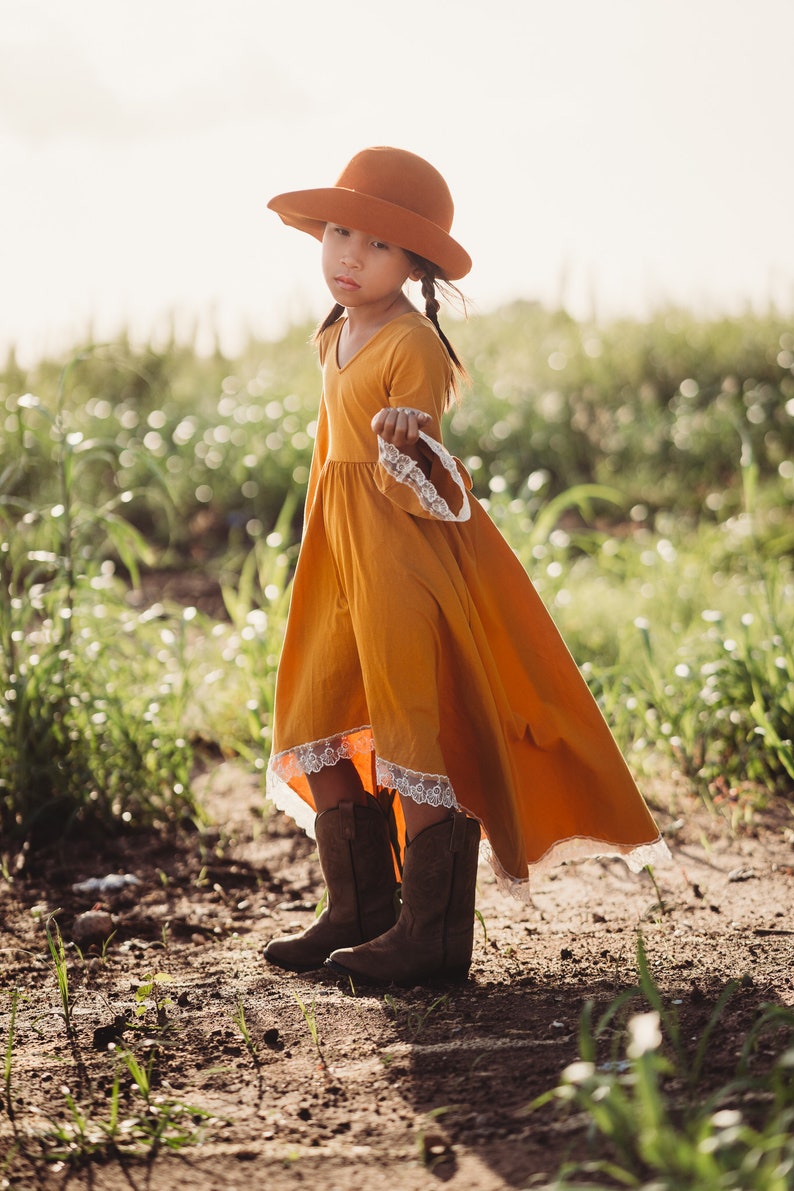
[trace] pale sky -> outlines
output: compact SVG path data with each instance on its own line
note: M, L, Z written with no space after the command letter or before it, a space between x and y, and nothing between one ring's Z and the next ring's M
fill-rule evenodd
M791 48L794 44L794 0L339 0L222 0L0 0L0 352L15 341L23 360L129 327L140 338L156 332L173 313L180 330L217 326L230 350L244 333L277 334L293 319L320 317L328 307L316 241L284 226L264 205L279 190L332 184L351 155L369 144L392 144L424 155L445 174L457 206L453 233L475 259L462 288L476 309L485 311L516 297L564 304L576 316L644 315L671 301L707 314L769 305L794 313L794 153L792 146Z

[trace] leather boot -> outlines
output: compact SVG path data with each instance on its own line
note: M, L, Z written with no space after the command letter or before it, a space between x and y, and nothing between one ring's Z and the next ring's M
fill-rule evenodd
M401 913L396 925L378 938L364 945L333 951L325 965L335 973L366 984L411 986L434 981L461 981L467 978L472 955L476 880L480 833L479 823L459 812L452 812L449 818L420 832L406 847L403 876Z
M298 935L274 939L265 947L264 956L271 963L293 971L305 971L320 967L335 948L363 943L387 931L395 922L397 915L397 884L387 822L384 813L373 799L367 806L346 801L318 815L315 822L315 833L321 868L327 891L327 905L317 920L306 930Z

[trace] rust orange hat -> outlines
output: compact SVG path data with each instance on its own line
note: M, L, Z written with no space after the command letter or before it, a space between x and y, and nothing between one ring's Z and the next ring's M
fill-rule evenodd
M380 146L364 149L348 163L333 187L297 191L280 194L269 201L268 207L278 213L284 223L321 239L326 223L330 222L371 234L428 260L441 269L448 280L458 280L469 272L472 262L465 250L449 235L455 209L449 189L441 174L429 163L415 154L391 147Z

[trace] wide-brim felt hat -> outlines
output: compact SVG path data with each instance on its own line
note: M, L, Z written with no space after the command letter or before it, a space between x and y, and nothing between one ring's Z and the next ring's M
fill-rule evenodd
M322 240L325 226L329 222L372 235L430 261L441 270L446 279L457 280L469 273L472 263L467 252L449 235L455 209L445 179L429 162L408 151L385 146L364 149L350 160L333 187L286 192L269 200L268 207L276 212L284 223Z

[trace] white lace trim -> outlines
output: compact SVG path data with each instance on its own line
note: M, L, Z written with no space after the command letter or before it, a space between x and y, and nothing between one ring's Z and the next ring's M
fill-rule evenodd
M268 768L284 781L309 773L317 773L326 766L332 766L341 760L363 755L372 752L374 748L371 729L368 724L322 740L310 742L282 752L271 757Z
M395 790L401 795L411 798L414 802L457 809L458 803L449 779L444 775L418 773L379 758L376 758L376 778L379 786L386 789Z
M672 863L672 857L665 841L660 837L650 843L633 847L613 844L587 837L572 837L558 842L537 861L530 865L527 878L517 878L506 872L493 851L490 842L484 838L480 846L482 858L491 866L501 891L521 901L531 902L531 879L537 876L542 876L563 864L595 859L618 859L624 861L632 873L641 873L645 868Z
M393 478L408 485L415 493L424 509L440 520L459 522L469 521L471 510L467 491L454 459L439 443L420 430L419 437L438 458L461 492L462 501L460 512L456 515L420 467L417 462L399 451L393 444L387 443L379 436L378 441L380 462Z

